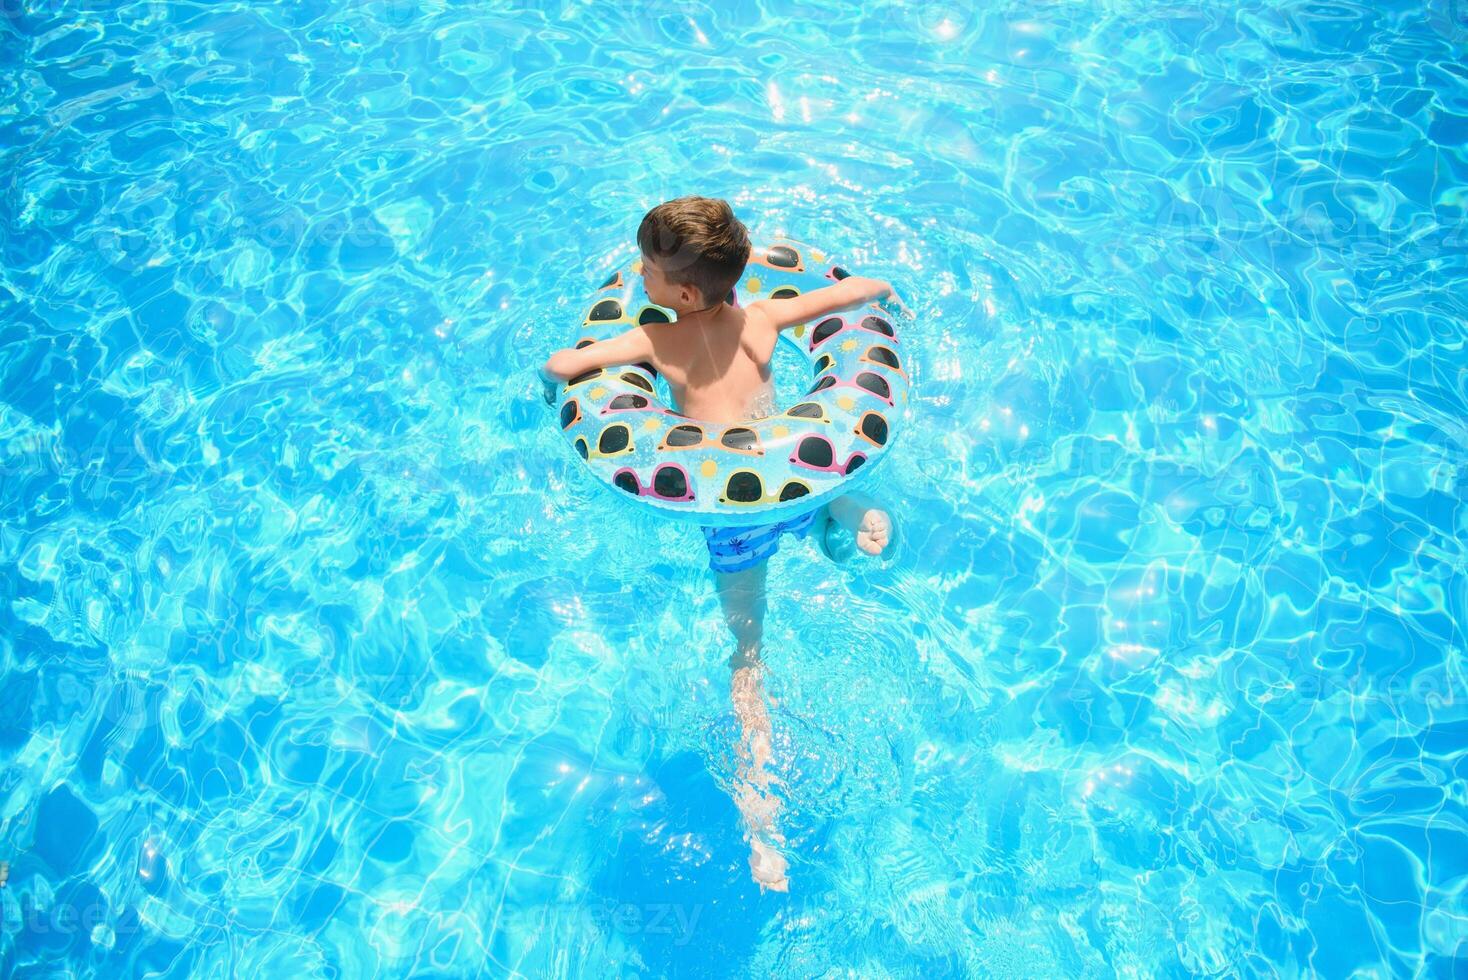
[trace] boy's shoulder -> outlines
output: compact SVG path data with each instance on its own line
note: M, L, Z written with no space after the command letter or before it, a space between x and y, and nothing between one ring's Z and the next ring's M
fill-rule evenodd
M774 320L763 300L756 300L745 306L732 308L741 318L741 325L747 330L773 327Z
M695 329L727 331L731 328L746 329L768 324L770 320L768 313L756 304L745 306L727 305L723 311L714 318L700 321ZM652 336L662 333L671 336L688 334L688 325L677 320L670 322L653 322L642 326Z
M676 320L669 322L651 322L634 326L632 330L640 330L655 344L683 345L706 330L724 333L734 330L744 335L765 333L774 329L774 321L768 312L756 302L747 306L728 306L717 318L699 321L691 330L688 324Z

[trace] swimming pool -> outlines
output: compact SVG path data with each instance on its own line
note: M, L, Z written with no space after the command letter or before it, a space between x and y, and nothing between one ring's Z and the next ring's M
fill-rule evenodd
M978 14L961 5L546 5L514 11L424 0L286 5L7 0L0 120L4 206L0 750L0 974L120 976L760 976L1455 975L1465 970L1465 454L1464 225L1468 99L1462 3L1005 4ZM833 569L800 543L775 558L765 648L793 890L761 896L749 878L733 803L728 646L696 530L634 515L584 477L537 403L533 368L562 338L570 306L651 204L689 191L728 198L754 232L821 240L857 271L891 279L917 309L914 414L883 476L900 535L893 569Z

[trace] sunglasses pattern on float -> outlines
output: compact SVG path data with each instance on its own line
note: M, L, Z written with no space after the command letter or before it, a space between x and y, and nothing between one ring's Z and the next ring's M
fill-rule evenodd
M776 245L762 251L755 250L751 253L749 264L758 265L782 271L800 273L804 271L804 265L799 251L792 247L780 245Z
M823 406L815 402L802 402L793 406L782 414L783 417L808 421L817 421L824 422L829 424L831 420L826 417Z
M621 301L616 299L604 299L594 304L585 316L584 324L611 324L625 321L629 319ZM641 308L636 317L636 322L640 325L672 323L670 316L659 307L652 305L648 305Z
M813 394L838 388L852 388L877 397L886 402L889 406L894 404L889 383L879 375L867 370L858 374L851 382L841 381L833 376L822 377L807 394Z
M629 372L620 375L620 380L644 391L649 394L653 394L654 390L652 383L640 375Z
M862 362L888 368L897 372L905 379L907 375L902 367L900 359L897 354L890 349L880 345L876 345L869 348L858 360Z
M575 399L571 399L562 406L559 413L560 423L564 431L578 424L583 418L579 402Z
M624 309L622 303L615 299L603 299L593 305L586 315L585 322L590 323L604 323L620 321L624 316Z
M658 448L662 451L693 450L707 448L723 449L750 455L763 455L764 451L757 434L747 427L737 426L728 428L716 439L707 437L702 426L695 424L680 424L669 429Z
M720 498L721 503L743 506L749 506L767 503L786 502L810 495L812 491L809 485L797 480L787 480L776 494L765 496L763 480L759 474L751 470L738 470L730 474L726 484L724 493Z
M873 315L867 315L855 324L848 324L842 317L834 316L821 320L812 331L809 349L813 351L824 342L846 329L861 329L880 334L895 341L895 332L890 322L883 318Z
M859 451L852 453L844 463L837 463L835 455L835 447L828 437L820 435L807 435L802 438L788 460L792 463L805 468L838 475L845 475L857 471L866 461L866 454Z
M863 439L880 448L886 444L888 437L888 425L886 417L875 411L867 411L860 418L854 430L856 435Z
M646 496L670 502L690 502L695 499L687 472L677 464L666 463L658 466L654 471L650 482L644 486L633 469L623 468L615 473L612 480L614 486L639 497Z
M650 408L651 402L646 396L625 393L616 395L599 413L603 415L619 412L644 410Z
M616 457L633 453L635 449L630 428L626 423L619 422L606 426L598 435L596 448L592 449L586 437L578 437L575 442L576 450L583 460Z
M595 379L603 377L606 373L606 369L600 368L596 368L575 376L565 381L565 388L569 389L585 383Z
M603 290L624 287L624 282L622 272L618 270L599 286L598 291Z
M596 368L573 377L565 382L565 387L569 389L597 379L611 376L616 372L612 369L604 368ZM625 371L618 376L620 381L641 389L650 395L654 393L653 384L640 375Z

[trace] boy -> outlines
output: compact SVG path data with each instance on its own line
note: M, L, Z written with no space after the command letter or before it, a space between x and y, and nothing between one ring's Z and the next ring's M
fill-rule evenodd
M793 298L759 300L739 309L726 302L744 271L751 249L747 231L724 200L690 196L663 203L646 213L638 232L645 289L654 303L677 312L676 323L638 325L620 335L582 348L557 351L544 365L543 374L562 380L605 366L649 361L667 381L681 414L712 423L737 423L775 413L770 364L780 330L894 294L887 282L855 276ZM766 830L771 841L783 840L773 827L778 798L763 795L771 778L763 769L770 754L770 725L759 686L760 646L765 606L766 564L786 532L802 538L813 529L829 557L831 536L848 535L859 550L877 556L889 545L890 517L866 499L847 494L817 509L772 525L749 528L703 528L718 594L737 648L731 659L734 707L750 752L740 751L750 765L741 769L740 807L752 837L750 863L759 886L787 891L786 862L759 834Z

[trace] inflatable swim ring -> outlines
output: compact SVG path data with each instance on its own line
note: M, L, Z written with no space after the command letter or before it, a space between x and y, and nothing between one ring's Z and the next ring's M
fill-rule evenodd
M692 520L704 525L735 526L775 522L814 508L847 491L886 455L899 429L909 394L909 374L892 316L877 303L783 330L779 339L802 352L812 373L805 397L773 415L743 423L710 423L680 415L660 400L655 369L647 363L597 369L567 380L559 389L558 416L563 435L598 480L625 497L669 517ZM764 246L756 245L730 300L740 306L764 298L789 297L832 284L850 275L817 248L781 238ZM642 286L640 256L613 273L582 305L582 318L570 346L579 347L617 335L638 323L671 322L675 315L651 302Z

